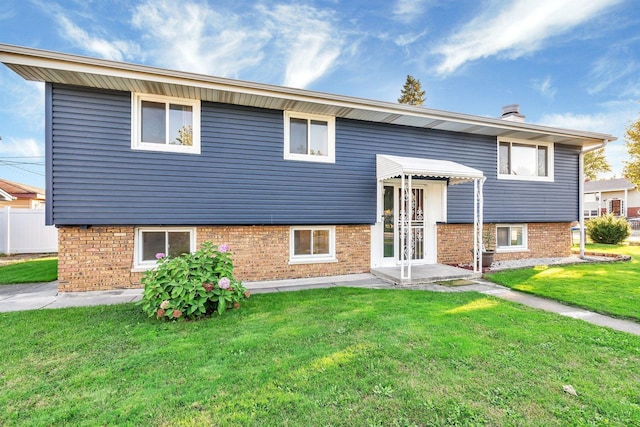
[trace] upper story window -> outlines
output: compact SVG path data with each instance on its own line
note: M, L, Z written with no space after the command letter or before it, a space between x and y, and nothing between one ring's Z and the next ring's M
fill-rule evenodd
M132 148L141 150L160 151L183 153L200 154L200 100L195 100L134 93L132 99Z
M498 139L498 179L526 180L549 181L554 181L554 172L553 168L554 160L554 143L537 142L514 140Z
M285 111L284 116L284 159L332 163L335 163L335 117L304 114Z

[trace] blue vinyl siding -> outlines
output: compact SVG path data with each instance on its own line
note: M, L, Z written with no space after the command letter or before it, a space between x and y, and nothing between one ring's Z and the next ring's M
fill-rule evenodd
M496 181L496 138L340 119L336 120L336 164L283 160L283 112L279 111L202 102L202 155L141 151L131 150L131 93L54 85L51 91L51 133L52 172L49 181L53 188L52 220L57 225L104 224L186 225L205 224L324 224L373 223L376 219L376 153L451 160L483 170L488 178L485 188L485 221L490 222L571 221L577 217L577 149L555 145L555 183L536 183L516 181ZM471 222L473 188L471 184L449 187L449 222Z

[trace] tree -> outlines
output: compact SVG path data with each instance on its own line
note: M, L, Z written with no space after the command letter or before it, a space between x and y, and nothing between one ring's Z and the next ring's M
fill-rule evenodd
M625 136L626 148L630 158L630 161L624 161L624 176L637 187L640 187L640 118L635 123L631 124L627 129Z
M404 104L415 105L420 106L424 104L425 98L425 91L422 90L420 80L416 79L410 75L407 75L407 78L402 90L400 98L398 98L398 102Z
M611 172L611 168L605 156L604 148L585 154L584 159L584 176L590 180L596 180L599 173Z

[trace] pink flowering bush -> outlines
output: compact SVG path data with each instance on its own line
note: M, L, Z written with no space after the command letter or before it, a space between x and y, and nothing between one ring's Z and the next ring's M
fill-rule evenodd
M142 306L143 311L151 317L170 320L183 319L195 319L207 316L215 312L221 314L231 308L239 308L242 300L250 296L249 291L233 276L233 264L228 245L224 244L217 247L210 242L204 242L198 252L183 255L173 258L167 257L160 253L156 255L158 262L157 268L146 272L141 281L144 286L143 296L138 304Z

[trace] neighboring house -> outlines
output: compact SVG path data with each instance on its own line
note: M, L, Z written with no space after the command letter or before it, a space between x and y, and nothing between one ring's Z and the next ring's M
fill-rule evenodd
M584 183L584 214L586 218L608 214L612 214L616 216L633 217L640 217L640 191L630 182L624 178L617 178L615 179L588 181Z
M15 198L10 194L6 192L0 188L0 202L9 202L15 200Z
M359 273L386 266L409 267L417 263L473 264L477 270L483 229L497 241L496 260L505 259L570 255L570 225L579 218L579 166L583 150L599 147L616 138L606 134L562 129L524 123L516 112L506 112L504 120L189 73L0 44L0 61L25 79L45 82L48 222L59 227L59 280L60 291L138 287L142 271L154 267L158 251L173 255L192 250L205 240L231 245L239 280L263 280Z
M0 179L0 207L8 206L18 208L40 209L45 207L45 190L27 185L10 181L4 179Z

